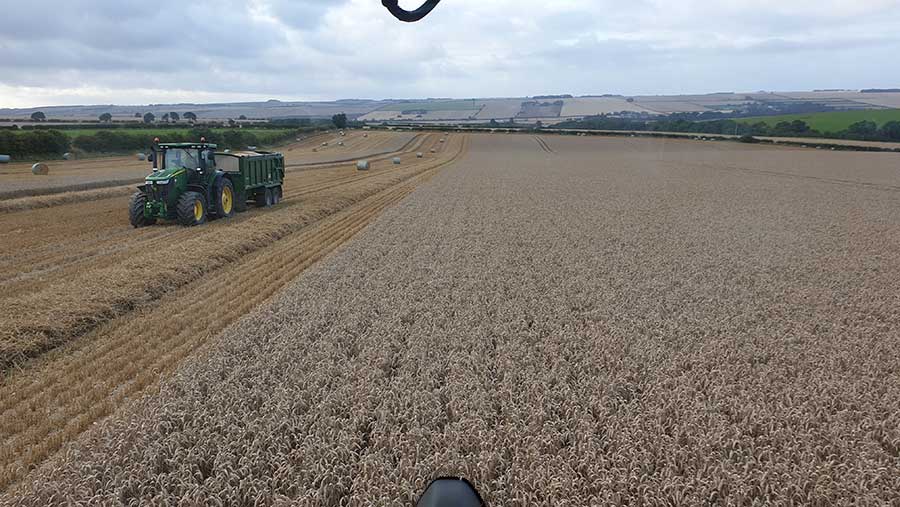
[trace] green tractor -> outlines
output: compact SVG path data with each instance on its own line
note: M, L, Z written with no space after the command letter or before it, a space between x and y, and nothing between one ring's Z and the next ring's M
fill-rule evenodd
M227 218L246 210L249 200L261 207L276 205L283 197L284 157L278 153L255 151L217 153L215 144L206 143L204 139L199 143L159 143L157 138L148 157L153 165L153 171L132 197L129 209L130 223L137 228L155 224L159 220L176 220L184 226L199 225L212 218Z

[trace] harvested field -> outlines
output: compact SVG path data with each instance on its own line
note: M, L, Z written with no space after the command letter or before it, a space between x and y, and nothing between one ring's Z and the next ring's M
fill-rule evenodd
M376 131L368 132L368 137L363 137L365 132L353 131L342 137L337 134L331 134L317 137L314 142L296 146L292 145L282 150L285 155L285 161L288 168L322 164L359 158L371 157L377 154L391 153L402 149L415 138L416 134L411 132L398 132ZM327 147L321 146L321 142L329 142ZM337 144L341 141L345 142L342 147Z
M627 102L626 98L618 97L595 97L591 98L583 98L565 99L565 104L561 112L561 116L566 117L573 117L615 113L626 111L637 112L652 112L637 104Z
M39 196L62 194L94 189L107 189L140 183L150 170L151 164L145 161L139 161L135 156L121 157L91 158L67 161L49 161L50 173L46 176L36 176L31 173L31 163L14 163L0 167L0 212L10 209L29 208L32 201L37 202L37 207L42 207L47 203L71 202L71 196L35 199ZM355 131L342 138L335 134L321 134L278 148L284 153L287 166L326 164L355 157L365 157L373 154L397 151L411 141L415 134L407 132L373 132L365 139L362 132ZM323 150L318 146L323 140L331 141L329 148ZM13 205L4 205L3 200L24 199ZM339 147L336 142L341 139L345 140L345 146ZM112 195L118 191L111 190Z
M487 99L483 101L484 106L475 117L479 120L502 119L508 119L516 117L521 110L521 103L527 99Z
M37 195L125 185L141 181L149 171L150 163L140 161L135 157L113 157L64 161L60 160L48 162L51 171L45 176L33 175L31 171L32 163L14 163L0 168L0 199L10 199Z
M279 220L266 222L267 213L250 213L208 228L186 229L172 225L133 230L127 224L127 197L123 196L18 212L0 217L0 289L0 303L11 313L0 322L0 368L5 369L96 325L111 316L126 312L141 301L154 298L172 286L178 286L214 267L229 263L251 251L303 226L310 220L339 210L397 177L396 171L390 171L390 155L373 159L376 171L361 178L350 163L330 166L288 179L285 188L286 207L299 203L302 216L278 214ZM439 135L420 136L407 153L413 153L424 144L428 147L439 147ZM433 161L423 160L401 170L414 172ZM458 142L455 147L440 151L434 158L443 159L459 148ZM168 262L162 267L152 259L172 260L184 257L183 262ZM222 236L217 227L228 227L229 234ZM326 196L322 201L310 198L324 192ZM230 226L250 222L242 227Z
M159 388L89 430L76 444L53 457L4 498L5 504L96 503L286 503L302 505L385 505L411 501L436 474L466 475L494 505L896 504L900 483L900 298L900 204L895 157L884 154L816 152L773 147L666 140L484 135L473 137L467 156L388 210L335 253L301 274L280 293L202 348L190 339L203 331L155 328L142 321L122 322L120 351L95 364L149 360L168 350L187 358ZM61 367L4 384L2 417L20 426L0 455L8 464L17 451L51 439L18 419L47 410L46 391L64 401L85 389L61 380L54 389L39 383L44 377L80 378ZM110 377L111 397L131 398L133 381ZM147 351L127 351L129 332L151 341ZM59 355L60 363L77 372L82 357ZM82 410L113 413L109 406L87 399ZM211 284L199 304L222 294ZM42 459L10 464L7 475ZM83 419L67 412L59 418L77 426ZM265 294L245 303L247 311Z

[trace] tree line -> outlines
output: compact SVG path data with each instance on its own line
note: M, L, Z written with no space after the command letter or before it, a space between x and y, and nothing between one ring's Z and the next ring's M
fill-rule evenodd
M70 138L61 132L53 130L37 130L26 133L17 133L8 129L0 130L0 154L9 155L14 158L26 157L36 155L60 155L70 150Z
M170 121L177 122L182 118L191 121L196 121L198 118L196 114L192 112L186 112L181 115L176 112L163 113L161 119L166 122ZM141 120L145 123L151 123L156 120L156 116L152 113L148 112L143 115L137 111L133 117ZM30 115L31 120L38 122L46 121L47 117L45 113L41 111L36 111ZM111 113L107 112L99 115L98 118L100 122L112 122L113 118ZM240 119L247 119L242 114Z
M97 153L110 153L147 150L158 133L129 132L112 129L101 130L89 135L79 135L73 139L58 130L32 130L25 132L17 132L8 130L0 130L0 153L9 155L15 158L58 155L74 150ZM256 133L251 129L230 129L215 131L208 128L195 128L185 132L174 130L164 136L164 142L197 142L204 136L208 142L217 144L220 148L239 149L264 144L275 144L286 141L296 136L299 131L292 129L279 133Z

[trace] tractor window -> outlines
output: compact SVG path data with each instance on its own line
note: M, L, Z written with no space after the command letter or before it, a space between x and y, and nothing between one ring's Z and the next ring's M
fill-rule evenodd
M175 149L168 149L165 153L165 163L164 168L178 168L197 169L200 167L197 150Z

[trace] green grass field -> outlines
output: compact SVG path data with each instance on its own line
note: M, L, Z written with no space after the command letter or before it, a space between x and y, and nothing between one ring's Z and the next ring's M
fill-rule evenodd
M379 109L382 111L399 111L417 110L434 111L452 111L475 110L482 107L483 102L468 100L453 100L449 101L435 101L396 103L385 106Z
M796 120L803 120L813 129L823 133L830 132L838 132L844 130L852 124L861 121L873 121L880 126L890 121L900 121L900 109L891 109L889 110L872 110L848 111L802 114L771 116L744 118L736 120L743 123L753 123L764 122L771 127L781 122L790 122Z

